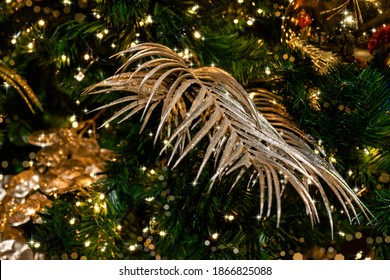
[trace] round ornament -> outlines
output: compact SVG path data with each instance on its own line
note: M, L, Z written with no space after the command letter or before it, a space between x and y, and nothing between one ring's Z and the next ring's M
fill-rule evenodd
M370 53L371 54L372 54L377 50L379 50L383 52L383 53L387 53L389 51L390 47L390 25L388 25L382 27L375 31L368 44L368 49Z
M388 16L383 12L390 7L389 2L382 0L371 1L357 0L292 0L288 6L285 13L282 28L282 41L286 42L292 48L301 52L305 56L311 58L317 70L322 73L326 73L330 67L340 60L347 62L358 60L363 66L370 56L367 48L368 38L367 34L372 34L373 28L379 28L383 24L388 23Z

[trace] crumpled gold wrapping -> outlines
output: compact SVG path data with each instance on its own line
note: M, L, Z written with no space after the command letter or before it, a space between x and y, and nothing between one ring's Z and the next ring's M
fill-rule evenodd
M0 242L0 259L3 260L34 260L43 259L44 257L43 255L38 253L34 253L31 249L25 242L21 242L13 239L9 239L1 241Z
M41 223L39 213L46 207L50 207L53 197L70 192L78 192L82 195L88 195L86 189L92 184L103 177L104 161L111 158L111 152L105 149L101 149L95 137L95 133L91 133L85 138L85 129L92 123L88 121L75 128L62 128L36 132L29 137L29 143L43 148L36 155L36 163L28 169L14 176L1 176L0 181L0 259L40 259L44 257L34 253L27 244L20 226L28 222Z

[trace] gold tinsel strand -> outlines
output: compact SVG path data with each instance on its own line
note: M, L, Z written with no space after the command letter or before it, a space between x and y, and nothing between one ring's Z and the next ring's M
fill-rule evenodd
M28 84L26 80L21 77L16 71L11 69L4 65L4 64L1 60L0 63L0 76L3 80L9 84L17 90L17 91L22 97L32 112L34 112L34 110L31 104L35 104L39 109L43 111L42 105L41 104L37 97L31 88Z

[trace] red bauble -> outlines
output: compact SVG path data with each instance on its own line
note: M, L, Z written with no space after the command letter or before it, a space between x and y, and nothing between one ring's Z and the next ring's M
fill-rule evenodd
M302 29L306 27L312 23L312 20L310 15L309 14L306 14L299 16L298 20L298 24Z

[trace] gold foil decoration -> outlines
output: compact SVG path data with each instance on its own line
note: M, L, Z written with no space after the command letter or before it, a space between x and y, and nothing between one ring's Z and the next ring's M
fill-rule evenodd
M41 164L49 166L56 166L60 165L63 161L67 159L68 155L68 150L64 147L59 144L56 144L52 146L47 146L43 148L37 153L36 160Z
M41 147L50 146L61 141L60 137L61 137L59 129L49 129L47 130L41 131L37 131L28 136L28 142L32 145L38 146Z
M26 243L25 241L21 241L12 239L9 239L5 240L1 240L0 243L0 259L3 260L36 260L43 259L43 255L42 254L34 253Z
M20 226L28 222L41 223L39 213L46 207L51 207L51 200L47 197L72 192L77 192L81 195L88 196L88 187L102 177L101 173L104 169L105 160L113 156L109 150L101 149L96 139L94 121L81 122L78 128L62 128L36 132L29 136L29 143L42 147L36 158L37 162L30 168L14 176L7 176L7 182L3 175L1 179L0 206L0 216L1 220L0 231L0 255L2 259L43 258L35 255L24 246L18 246L25 242ZM90 133L85 137L87 129ZM1 252L1 246L5 247Z

